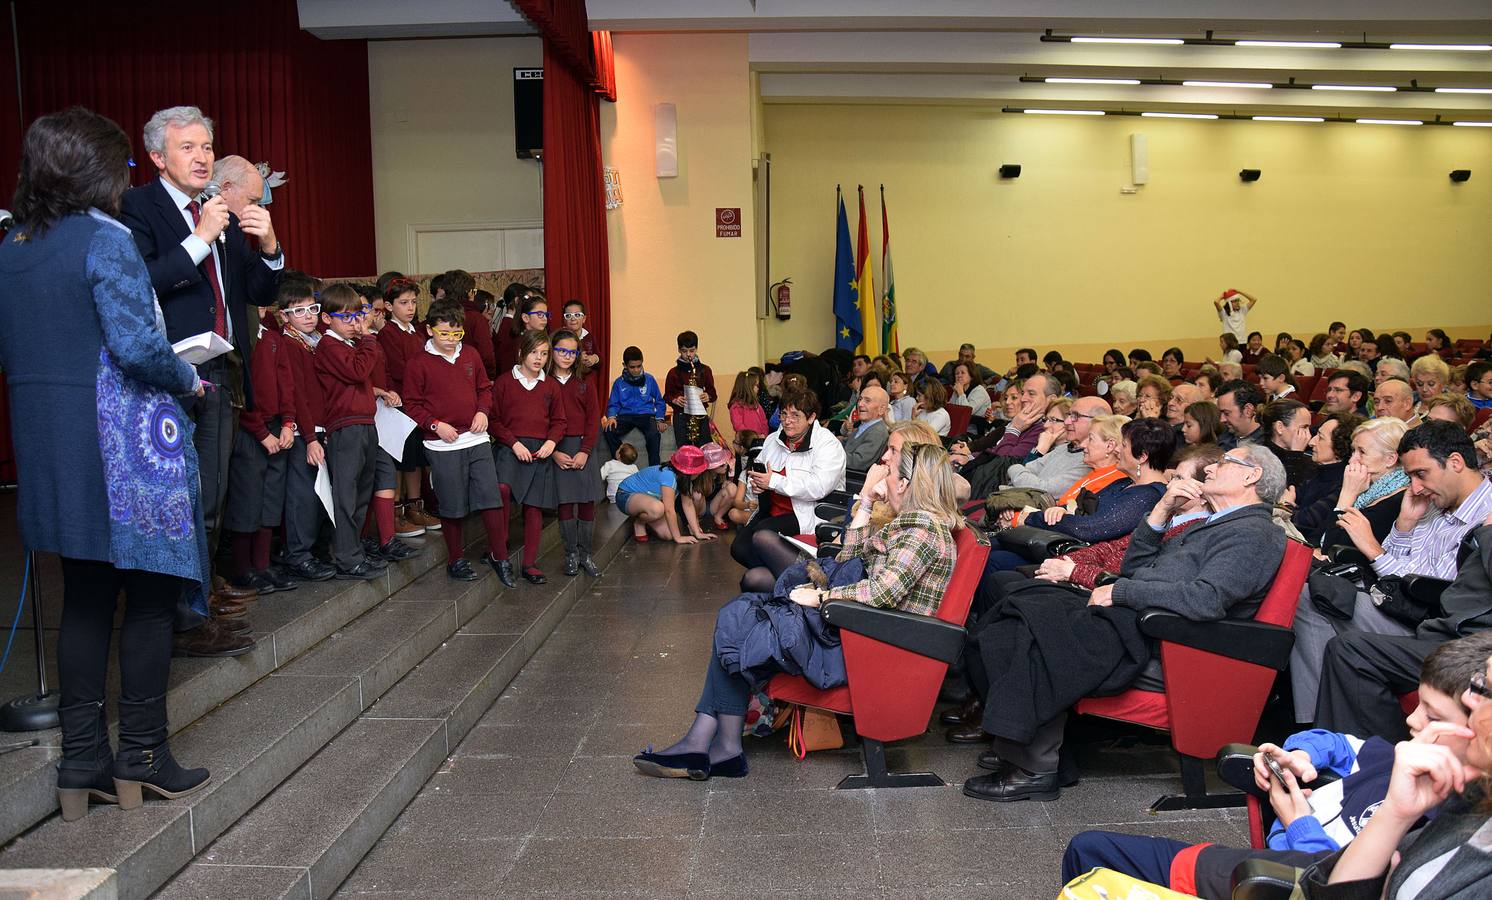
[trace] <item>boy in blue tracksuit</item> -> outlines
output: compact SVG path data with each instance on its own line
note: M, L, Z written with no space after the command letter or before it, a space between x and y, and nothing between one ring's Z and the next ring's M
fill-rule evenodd
M653 376L644 371L642 350L635 346L629 346L623 351L624 370L613 383L608 400L606 416L603 420L603 432L613 457L627 435L635 428L643 435L650 466L658 466L660 462L660 434L666 427L667 408L658 385Z
M1279 745L1261 743L1255 764L1256 783L1268 787L1270 802L1278 818L1266 838L1267 850L1243 849L1208 843L1190 845L1167 838L1094 831L1081 832L1067 845L1062 871L1063 883L1101 866L1183 893L1225 900L1231 897L1231 874L1238 863L1251 858L1263 858L1302 868L1350 842L1366 824L1386 795L1394 757L1394 743L1379 737L1362 738L1313 728L1290 736ZM1424 661L1419 686L1419 703L1405 721L1416 738L1434 722L1465 727L1470 713L1458 700L1473 674L1483 671L1492 650L1492 632L1483 632L1438 646ZM1431 731L1425 735L1463 756L1467 740ZM1342 777L1306 794L1298 788L1328 770ZM1285 772L1285 785L1271 779L1262 758L1268 752Z

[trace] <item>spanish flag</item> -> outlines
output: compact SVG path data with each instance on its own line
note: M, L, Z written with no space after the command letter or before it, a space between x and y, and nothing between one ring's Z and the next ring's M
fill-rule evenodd
M877 347L879 334L876 315L877 298L873 284L873 271L870 260L870 247L864 198L863 186L858 186L859 202L859 222L856 261L856 269L858 286L857 301L861 318L861 342L856 349L857 354L863 354L873 357L879 354Z

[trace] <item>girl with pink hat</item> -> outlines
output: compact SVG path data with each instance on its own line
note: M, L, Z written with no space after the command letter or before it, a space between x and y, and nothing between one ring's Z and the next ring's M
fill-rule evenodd
M686 445L678 448L667 463L642 469L622 482L617 491L616 507L632 518L634 540L640 543L648 542L648 528L660 538L682 544L714 540L716 536L706 532L700 527L696 508L693 502L680 503L687 530L681 528L676 510L676 499L681 495L689 499L694 492L695 479L710 469L704 452L700 448Z

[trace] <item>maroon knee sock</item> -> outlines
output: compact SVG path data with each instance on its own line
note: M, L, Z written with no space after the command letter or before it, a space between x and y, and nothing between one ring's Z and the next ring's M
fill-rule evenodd
M447 547L449 564L453 564L463 557L463 544L461 530L462 526L461 520L442 518L441 522L442 526L441 533Z
M508 508L482 509L481 514L487 534L490 553L495 560L502 561L508 559L509 553L507 546L508 540Z
M525 569L536 568L540 540L542 528L542 509L524 504L523 509L524 533L524 542L522 558L522 563Z
M395 502L393 498L383 498L375 496L371 501L372 510L374 514L370 519L376 519L376 524L380 546L388 544L395 536Z
M576 504L561 504L558 508L558 519L561 521L567 521L576 518Z
M253 534L245 532L232 532L232 538L231 545L234 574L241 577L252 570L252 542Z
M585 503L576 504L576 508L578 512L578 518L582 521L594 521L595 515L595 502L587 502Z
M252 564L255 570L263 571L268 569L270 562L270 550L272 535L272 529L268 527L262 527L253 536L251 552Z

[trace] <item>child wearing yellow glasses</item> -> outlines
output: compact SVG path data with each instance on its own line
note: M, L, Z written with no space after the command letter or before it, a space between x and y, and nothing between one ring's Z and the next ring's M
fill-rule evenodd
M478 577L463 555L462 520L473 512L481 512L490 551L482 560L492 567L506 587L517 585L507 549L508 522L488 436L488 415L494 392L479 353L464 344L464 311L457 303L443 301L433 304L425 318L431 332L422 352L407 359L403 375L404 412L417 423L439 504L441 531L448 550L447 575L454 580L473 581Z

